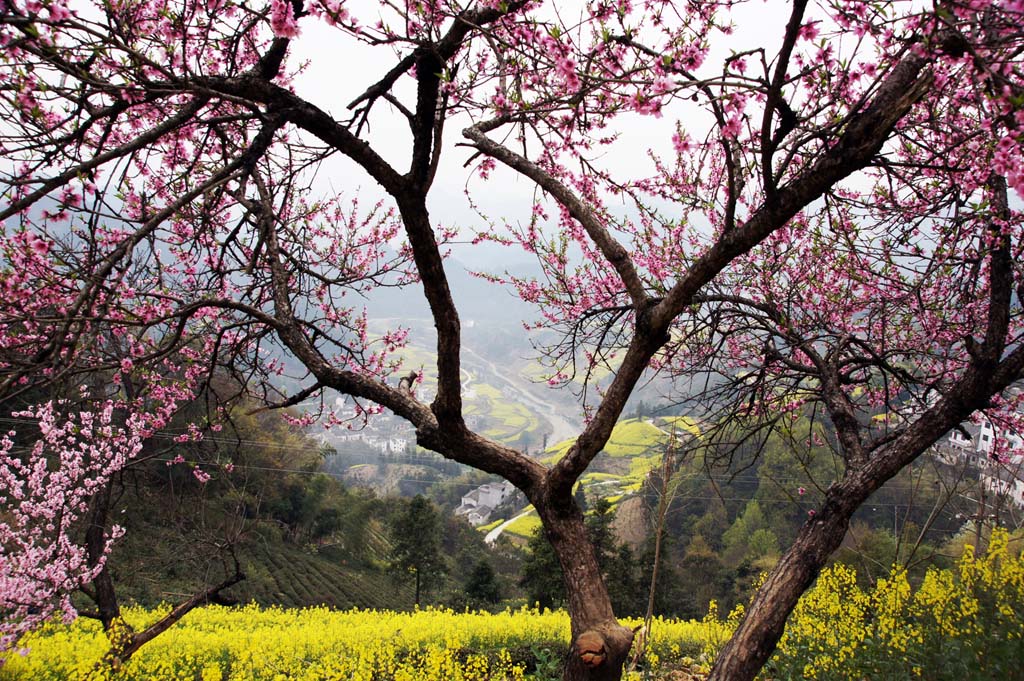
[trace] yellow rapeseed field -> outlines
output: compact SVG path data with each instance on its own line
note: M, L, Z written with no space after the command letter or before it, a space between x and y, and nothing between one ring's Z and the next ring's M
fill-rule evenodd
M294 680L413 681L470 681L529 679L523 659L551 649L553 645L567 646L570 625L566 613L524 609L499 613L458 613L442 609L428 609L410 613L379 611L335 611L324 607L301 609L209 606L189 613L180 623L145 646L116 673L99 663L111 644L96 622L82 618L71 625L53 624L22 640L26 655L14 654L0 671L0 678L37 681L77 679L147 679L202 681ZM703 622L657 620L653 627L650 660L676 660L705 648L709 641L723 641L728 635L725 624L710 619ZM126 608L125 619L137 630L164 615L167 609Z
M569 638L569 621L566 613L523 609L494 614L429 609L408 613L381 611L336 611L324 607L290 610L252 606L236 608L209 606L195 611L139 651L130 661L115 668L101 662L111 649L111 641L94 620L80 619L70 625L55 622L25 637L0 669L0 681L132 680L243 681L255 680L462 681L549 679L555 677ZM761 677L771 681L803 680L844 681L921 678L936 681L1024 679L1024 559L1003 530L993 531L986 553L977 555L969 548L953 569L930 569L916 589L898 567L868 590L859 587L853 570L840 564L826 570L793 612L777 652ZM703 621L654 620L645 665L655 678L671 678L677 669L702 673L743 615L739 606L723 621L714 602ZM138 630L166 614L167 609L128 608L124 612L126 624ZM642 678L635 670L629 681Z
M1024 561L1019 548L1012 548L1006 530L993 530L986 553L977 556L970 546L953 569L929 569L919 586L913 588L904 569L896 567L869 590L858 588L855 571L841 564L825 570L794 611L768 672L772 680L815 679L822 681L848 681L919 678L939 681L1024 679Z

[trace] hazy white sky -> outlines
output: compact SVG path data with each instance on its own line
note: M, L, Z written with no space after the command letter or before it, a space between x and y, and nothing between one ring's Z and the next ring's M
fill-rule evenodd
M359 44L317 20L308 17L300 21L302 35L292 43L292 65L305 61L307 65L295 81L297 92L340 119L348 118L347 104L388 71L398 61L388 49ZM646 150L666 150L680 114L683 127L703 133L709 123L706 113L696 108L684 113L674 106L661 118L631 114L618 118L619 142L602 151L602 161L611 167L639 174L653 169ZM462 141L461 131L468 121L455 118L446 124L445 155L431 194L431 211L436 222L470 226L481 223L463 195L470 172L462 167L472 151L454 146ZM723 58L736 51L762 45L770 55L779 46L789 11L789 3L755 1L736 9L736 33L716 42L704 68L708 75L720 72ZM499 167L487 182L473 177L470 186L475 202L492 218L527 219L534 185L514 173ZM375 123L369 134L369 142L401 171L407 168L410 138L407 124L399 114L383 115L391 105L378 102ZM379 196L379 190L361 170L340 158L323 167L316 186L348 194L359 189L362 196ZM375 2L355 2L348 5L365 24L381 5ZM407 103L412 101L413 80L405 77L398 92ZM558 9L565 16L569 3L558 3Z

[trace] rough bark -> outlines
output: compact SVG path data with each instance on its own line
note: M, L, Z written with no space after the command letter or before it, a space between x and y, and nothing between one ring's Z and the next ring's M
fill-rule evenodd
M617 622L591 542L588 537L582 513L571 496L560 494L531 500L543 522L545 534L561 564L567 599L567 607L571 622L571 644L566 659L563 674L564 681L616 681L621 678L623 665L627 658L633 641L633 632Z
M830 491L824 507L805 525L757 593L740 626L719 655L708 681L740 681L754 678L770 657L784 630L787 619L800 597L811 585L831 554L841 544L853 513L862 501Z

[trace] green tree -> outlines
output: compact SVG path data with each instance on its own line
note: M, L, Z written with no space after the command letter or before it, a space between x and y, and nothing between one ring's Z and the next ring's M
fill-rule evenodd
M592 512L586 517L586 525L588 536L594 547L596 557L602 572L606 574L611 558L615 555L617 550L614 532L611 526L615 516L611 503L606 498L600 498L594 503Z
M445 572L445 566L440 551L440 522L438 514L432 503L421 495L417 495L392 519L391 528L392 548L390 566L391 570L398 574L412 574L415 580L415 604L420 605L421 593L434 579Z
M720 558L706 539L700 534L696 534L689 542L680 565L680 571L687 576L688 598L680 615L684 617L699 618L706 614L711 600L720 600L725 594L726 590L722 582L728 580Z
M645 593L646 587L637 573L637 567L636 560L630 547L626 544L619 544L615 553L610 558L604 570L604 575L607 588L615 610L625 615L639 615L643 613L646 606Z
M767 556L776 555L778 551L778 540L776 535L771 529L765 528L760 528L751 533L748 540L748 548L746 556L751 559L755 559Z
M768 527L760 505L757 500L751 500L745 508L743 513L723 535L723 560L728 565L736 566L746 558L756 558L777 549L777 538Z
M501 590L496 577L494 569L486 558L481 558L474 567L465 585L465 591L471 605L475 607L497 604L501 599Z
M522 575L519 583L526 591L530 603L534 603L543 608L555 608L565 601L565 588L563 583L561 569L555 551L545 537L542 528L538 528L529 540L527 555L523 562Z
M658 575L654 594L653 615L677 616L689 606L690 596L688 586L684 586L682 576L671 556L672 539L666 536L662 540L662 545L658 561ZM640 576L639 583L646 611L646 600L649 596L650 584L655 565L655 537L649 534L638 556L639 572Z

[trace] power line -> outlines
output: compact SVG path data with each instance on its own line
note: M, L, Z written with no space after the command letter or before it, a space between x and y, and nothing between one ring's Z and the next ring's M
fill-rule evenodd
M269 442L262 440L205 435L200 440L185 442L177 444L209 443L235 447L248 447L289 451L306 454L321 454L321 449L308 446ZM782 487L782 482L797 485L814 483L811 477L764 477L754 474L733 476L728 474L710 475L702 472L683 475L680 480L706 480L721 483L759 484L770 483ZM378 460L359 463L353 465L456 463L460 465L467 465L439 454L423 456L405 454L400 456L384 455ZM274 472L310 475L322 474L333 475L329 471L257 466L234 464L236 468ZM912 483L899 484L888 484L881 488L891 491L912 491L920 489L920 485ZM177 434L173 432L160 432L153 434L150 438L177 442L177 438L188 431L183 430ZM0 417L0 423L23 424L36 424L37 420L20 418ZM223 463L195 461L193 465L220 467ZM155 457L146 460L167 462L171 459ZM395 479L397 481L424 482L416 479ZM19 448L14 451L30 452L29 448ZM344 456L344 452L337 452L336 456ZM718 499L719 497L705 497L708 499ZM742 497L728 500L743 500ZM696 499L704 497L686 497Z
M790 483L797 486L812 483L813 479L809 477L763 477L755 474L734 476L726 474L710 475L703 473L684 474L680 479L684 481L695 480L704 480L727 484L774 484L781 487L783 483ZM307 446L268 442L259 440L226 438L221 436L205 436L197 441L177 444L199 444L205 442L237 447L241 446L319 455L322 450ZM377 460L358 463L352 465L407 464L431 464L451 462L460 465L467 465L439 454L432 456L403 455L399 456L384 455ZM296 469L290 468L245 466L249 470L256 470L311 475L322 474L333 475L331 471ZM891 491L915 491L921 486L911 483L903 484L887 484L882 488ZM151 438L177 442L175 433L160 432L154 434ZM0 417L0 422L30 424L36 421L29 419L17 419ZM193 465L208 466L222 466L220 462L209 462L195 461ZM166 462L171 459L154 457L146 460ZM28 452L32 450L26 448L20 448L14 451ZM344 452L327 456L344 456ZM411 479L396 479L402 481L419 481ZM237 469L245 464L235 464Z

